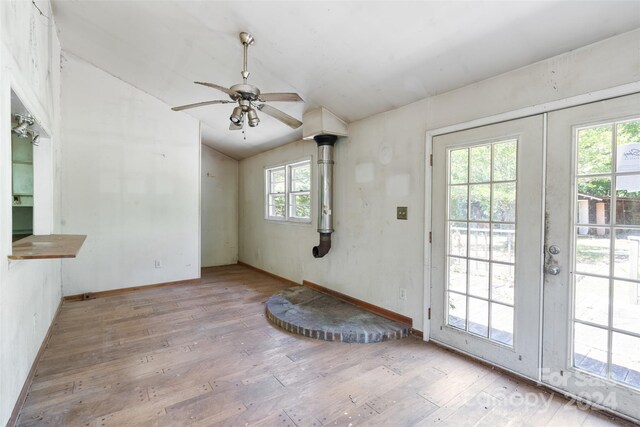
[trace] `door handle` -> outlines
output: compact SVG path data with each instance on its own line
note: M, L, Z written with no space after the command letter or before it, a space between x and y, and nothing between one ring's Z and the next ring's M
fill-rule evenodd
M560 272L560 267L557 265L546 266L546 273L552 275L558 275Z

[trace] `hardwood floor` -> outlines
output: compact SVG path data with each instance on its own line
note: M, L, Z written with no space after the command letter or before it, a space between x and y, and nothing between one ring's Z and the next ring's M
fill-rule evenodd
M265 321L264 302L273 293L290 285L240 265L203 270L202 283L148 290L85 301L65 302L18 420L18 425L121 426L157 426L212 425L231 426L418 425L458 426L463 425L601 426L625 423L598 412L582 410L561 397L523 383L480 364L413 337L375 344L348 344L315 340L285 333Z

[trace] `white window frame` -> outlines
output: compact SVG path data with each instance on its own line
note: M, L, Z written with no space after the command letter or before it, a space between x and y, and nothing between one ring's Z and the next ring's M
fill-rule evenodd
M303 159L271 166L265 168L265 197L264 201L265 211L265 219L272 221L302 223L309 224L312 220L312 202L313 172L311 165L311 158L308 157ZM291 177L291 172L293 168L300 166L305 164L309 165L310 177L310 189L303 191L292 191L292 185L293 181ZM295 217L292 213L294 206L295 195L304 195L306 194L310 195L310 214L308 218ZM283 169L285 178L284 184L285 189L284 193L271 193L271 173ZM272 215L270 209L271 205L270 202L273 196L283 196L285 203L284 216L280 216Z

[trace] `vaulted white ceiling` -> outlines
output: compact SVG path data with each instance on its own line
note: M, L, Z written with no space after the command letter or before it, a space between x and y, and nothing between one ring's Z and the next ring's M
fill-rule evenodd
M214 99L228 99L224 93L191 83L196 80L213 82L226 87L241 82L242 50L237 34L243 30L252 33L257 41L249 50L249 82L265 92L298 92L306 103L271 103L300 120L305 110L323 105L348 122L398 107L432 95L450 90L640 27L640 2L592 1L586 2L530 1L457 2L447 1L177 1L86 1L54 0L54 13L63 49L80 57L172 106ZM247 129L245 141L241 132L228 130L232 104L202 107L174 114L190 114L204 122L203 143L239 159L300 138L302 129L294 130L262 113L259 127Z

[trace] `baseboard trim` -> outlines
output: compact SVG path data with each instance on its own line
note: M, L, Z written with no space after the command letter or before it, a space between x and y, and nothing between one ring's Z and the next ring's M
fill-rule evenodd
M53 328L57 321L62 305L63 300L61 299L44 339L34 360L14 407L10 417L7 423L7 427L12 427L16 425L19 414L24 404L41 358L49 342L52 335Z
M406 325L412 326L412 318L400 314L369 303L347 295L342 293L325 287L303 279L303 285L322 293L329 295L352 304L372 313Z
M423 339L424 337L423 331L422 331L415 329L412 328L411 331L411 335L412 335L420 339Z
M293 286L300 286L300 283L297 283L293 281L264 270L238 260L237 264L248 268L266 275L276 279L288 283L286 284L290 284Z
M114 296L150 289L184 285L190 285L200 283L201 279L197 278L195 279L190 279L178 281L168 282L130 287L104 291L92 292L81 294L65 296L63 301L78 301Z
M303 285L322 293L329 295L359 307L370 312L400 323L412 326L412 320L411 318L355 298L303 279ZM265 270L256 267L238 260L237 264L269 276L281 281L285 282L294 286L300 286L300 284ZM411 333L421 339L423 335L422 332L412 328Z

